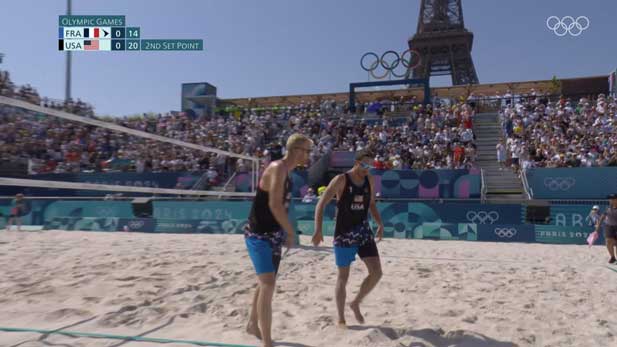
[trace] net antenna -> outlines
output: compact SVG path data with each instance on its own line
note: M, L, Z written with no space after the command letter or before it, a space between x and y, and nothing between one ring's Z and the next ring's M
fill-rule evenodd
M0 185L55 188L86 190L97 190L126 192L128 191L158 194L175 194L205 196L254 196L259 177L260 159L253 157L186 142L163 136L157 135L111 123L76 115L63 111L44 107L0 95L0 105L5 105L23 109L41 114L99 127L114 131L147 139L164 142L183 147L204 152L209 152L247 160L252 164L250 193L195 190L183 190L109 185L52 181L44 181L33 179L17 179L5 177L0 177Z

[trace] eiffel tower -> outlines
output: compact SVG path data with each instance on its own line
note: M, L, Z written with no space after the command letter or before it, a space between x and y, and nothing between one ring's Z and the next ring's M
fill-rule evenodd
M464 28L463 14L461 0L422 0L416 34L408 41L408 45L420 53L421 63L407 73L414 79L428 79L432 76L452 75L452 85L479 84L478 77L471 56L473 33Z

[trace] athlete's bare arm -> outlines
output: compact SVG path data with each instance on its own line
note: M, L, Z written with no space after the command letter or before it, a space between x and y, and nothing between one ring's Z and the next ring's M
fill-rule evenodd
M315 222L315 229L314 234L312 240L314 246L318 246L323 240L322 227L323 217L323 213L325 208L331 200L335 197L340 198L342 189L344 189L345 179L343 174L336 176L330 183L322 195L319 199L318 203L315 209L315 214L314 218Z
M375 186L374 181L374 177L369 175L369 181L371 189L371 200L369 209L372 215L378 226L377 231L377 238L380 242L383 237L384 226L379 212L376 205L376 193L374 188Z
M595 227L595 231L599 231L602 224L606 216L606 213L603 213L600 217Z
M269 199L268 204L276 220L287 234L288 238L288 242L294 239L294 232L293 227L289 220L288 214L284 205L284 198L285 183L287 175L287 170L285 166L282 162L274 162L265 170L263 178L263 189L269 192Z

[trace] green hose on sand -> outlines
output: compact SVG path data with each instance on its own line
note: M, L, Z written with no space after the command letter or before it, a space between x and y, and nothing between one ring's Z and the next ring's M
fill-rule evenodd
M191 344L201 346L226 347L257 347L250 345L242 345L218 343L202 341L180 340L170 339L154 338L134 336L127 336L107 334L97 333L89 333L60 330L46 330L40 329L18 328L0 327L0 331L9 332L28 332L44 334L54 334L81 337L102 338L122 340L147 342L164 343L180 343Z

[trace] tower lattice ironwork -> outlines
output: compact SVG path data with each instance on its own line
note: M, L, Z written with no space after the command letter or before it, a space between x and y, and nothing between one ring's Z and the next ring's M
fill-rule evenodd
M461 0L422 0L416 34L408 40L409 47L419 52L422 62L408 73L409 77L416 79L428 79L432 76L452 75L452 85L479 84L478 78L471 55L473 39L473 33L464 28L464 24Z

